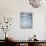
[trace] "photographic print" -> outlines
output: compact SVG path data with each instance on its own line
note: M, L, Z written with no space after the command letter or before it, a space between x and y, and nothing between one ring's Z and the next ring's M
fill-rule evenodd
M21 12L20 15L20 24L21 28L32 28L32 13L30 12Z

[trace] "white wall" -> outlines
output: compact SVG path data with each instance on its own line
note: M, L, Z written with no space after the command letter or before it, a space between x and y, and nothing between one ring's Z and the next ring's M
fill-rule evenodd
M7 32L10 33L10 35L12 35L13 37L16 38L17 40L27 40L29 37L32 37L35 34L37 35L37 37L39 40L44 40L45 39L45 34L46 34L45 31L46 29L45 29L45 21L46 21L45 19L45 15L46 15L45 11L46 12L46 8L43 7L40 7L40 8L34 8L30 6L29 1L28 0L0 0L0 17L6 16L6 17L13 17L12 27L11 27L10 31ZM20 12L32 12L33 13L33 26L32 29L22 29L20 28ZM0 39L2 39L2 37ZM45 33L45 34L44 33Z

